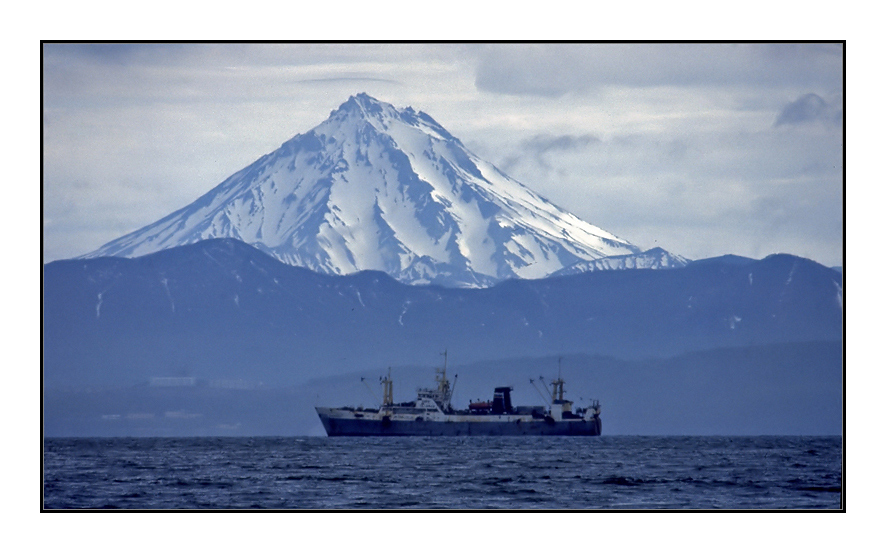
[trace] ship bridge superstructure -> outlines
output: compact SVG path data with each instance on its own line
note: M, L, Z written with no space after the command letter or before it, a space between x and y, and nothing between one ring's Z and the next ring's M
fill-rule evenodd
M426 404L426 401L431 401L442 411L452 411L451 400L454 387L450 383L446 374L448 352L443 352L444 360L443 366L435 369L435 379L437 386L436 388L417 388L417 394L416 407L421 403Z

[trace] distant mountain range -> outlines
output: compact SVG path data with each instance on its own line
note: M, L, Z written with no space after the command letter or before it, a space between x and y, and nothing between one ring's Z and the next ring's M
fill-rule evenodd
M403 284L438 284L453 287L484 287L510 278L541 278L580 264L599 269L593 262L603 257L642 254L638 247L581 219L543 198L467 150L461 142L427 114L409 108L401 109L359 93L332 112L326 121L242 169L191 204L143 228L111 242L86 256L138 256L211 238L234 238L250 244L285 263L340 276L366 270L384 271Z
M279 385L301 382L308 378L391 364L423 363L430 353L448 348L462 363L519 356L573 353L604 354L623 358L658 357L720 347L842 339L842 274L811 261L788 255L774 255L759 261L731 256L697 261L678 269L587 272L538 280L510 280L484 290L405 285L380 272L367 271L345 276L331 276L284 264L255 248L235 240L218 238L141 257L56 261L44 267L44 382L48 385L92 386L136 384L157 376L246 379Z
M624 360L611 357L580 354L514 358L465 364L450 362L449 377L455 381L454 405L464 408L473 397L489 399L494 386L513 385L513 398L519 404L539 405L544 401L528 380L541 377L557 378L559 365L569 398L584 406L593 398L603 402L604 434L665 435L841 435L843 427L842 345L838 340L723 348L670 357ZM228 380L182 379L180 383L151 381L134 386L114 388L71 389L49 388L44 393L44 429L48 436L186 436L325 435L313 407L317 405L377 406L378 377L387 373L387 366L378 366L346 374L318 376L298 385L275 387ZM413 400L416 388L433 385L433 366L443 359L433 351L422 366L393 365L394 401Z

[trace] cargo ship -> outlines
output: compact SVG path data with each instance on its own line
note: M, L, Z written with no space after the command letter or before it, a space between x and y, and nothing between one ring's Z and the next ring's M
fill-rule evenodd
M466 409L458 410L453 408L450 402L453 390L447 378L445 360L443 367L436 369L436 388L420 388L414 401L399 403L393 402L393 382L389 373L381 381L383 388L383 399L378 409L366 409L359 407L315 407L328 436L480 436L547 435L600 436L602 431L600 402L592 399L587 407L573 409L573 402L564 399L564 381L560 377L550 382L551 390L541 379L550 401L541 394L547 405L535 406L513 406L511 400L512 386L496 387L491 401L472 401Z

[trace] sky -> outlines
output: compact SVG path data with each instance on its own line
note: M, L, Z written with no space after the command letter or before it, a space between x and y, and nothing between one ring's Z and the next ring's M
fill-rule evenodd
M644 249L657 246L691 259L730 254L759 258L775 253L792 253L830 266L843 265L843 48L841 44L693 43L281 44L217 43L141 44L50 44L43 45L43 262L82 255L189 204L229 176L297 134L309 131L352 95L362 91L400 108L408 106L427 112L476 153L554 203Z
M710 46L701 54L678 58L652 48L613 55L589 46L567 54L543 47L479 45L439 47L253 46L58 47L37 57L38 40L52 38L155 38L473 39L826 38L849 39L851 108L848 219L853 257L851 307L854 323L848 356L854 370L846 391L850 425L863 435L875 417L883 372L864 370L876 365L881 294L878 256L861 255L878 248L880 219L876 194L882 129L880 71L883 49L879 21L871 5L807 6L756 0L737 6L696 2L595 4L593 13L571 18L561 3L483 8L476 2L419 8L413 3L348 3L291 5L289 11L257 2L244 9L207 10L202 4L159 2L149 10L121 10L117 4L16 4L3 47L7 117L14 122L2 136L14 179L7 186L23 189L25 210L8 204L4 244L14 260L36 253L31 223L41 221L43 262L79 255L189 203L236 170L318 123L350 95L362 90L399 107L410 105L429 113L472 148L532 188L597 225L643 246L658 245L694 259L728 252L760 257L772 251L789 251L831 265L840 263L842 232L841 130L827 114L841 103L842 62L832 47ZM701 529L694 518L643 522L654 530L638 536L613 513L593 532L593 543L627 548L677 540L700 552L715 543L725 551L743 551L763 540L775 548L845 546L846 536L874 535L873 517L883 496L876 484L851 491L850 512L825 529L808 517L755 519L756 532L736 535L731 515L717 516ZM129 544L136 551L168 546L169 536L225 546L279 546L280 530L293 524L270 514L240 528L215 518L194 520ZM39 283L28 271L9 271L16 324L9 342L13 345L10 389L32 390L36 365ZM47 539L118 543L145 526L138 516L114 531L79 520L54 520ZM511 518L488 515L470 543L495 544L512 537L536 547L549 547L549 534L513 525ZM852 441L855 478L877 483L876 441ZM324 539L373 550L372 528L345 514L355 532L323 532ZM382 543L407 546L440 529L436 517L408 521L417 533L389 533ZM41 436L38 416L8 429L20 451L35 451ZM46 521L17 510L14 525L24 537L46 529ZM7 403L16 413L33 412L40 397L36 390ZM565 544L586 545L588 538L579 521L564 528ZM11 486L12 496L25 503L33 499L33 486L21 478ZM9 458L20 474L33 469L33 457L22 455ZM461 530L475 515L454 513L446 520ZM307 512L295 531L325 523ZM384 25L393 11L417 25ZM16 184L36 182L31 167L43 166L41 187ZM42 136L33 120L41 100Z

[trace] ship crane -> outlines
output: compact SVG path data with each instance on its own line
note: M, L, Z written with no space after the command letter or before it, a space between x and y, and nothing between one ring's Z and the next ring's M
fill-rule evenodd
M545 381L543 376L539 376L539 380L544 386L544 388L546 392L550 398L550 403L551 403L555 402L556 398L554 393L551 392L548 388L549 384ZM553 381L555 383L560 379ZM554 391L556 392L556 388Z
M450 396L450 400L448 403L448 408L451 412L452 408L451 399L454 394L455 387L457 383L458 375L459 374L455 373L451 388L449 398Z
M545 403L549 408L551 404L551 403L548 398L546 398L544 394L543 395L541 391L536 384L534 379L529 379L530 382L537 391L542 398ZM542 383L543 381L542 377L538 377L542 379ZM547 392L547 388L545 388L546 393Z
M367 389L370 393L375 401L380 404L381 403L375 393L366 381L365 377L361 377L361 382L365 385Z

